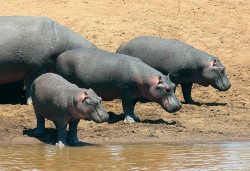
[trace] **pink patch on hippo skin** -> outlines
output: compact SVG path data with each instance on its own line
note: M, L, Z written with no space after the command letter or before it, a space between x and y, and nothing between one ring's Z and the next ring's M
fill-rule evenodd
M77 98L79 100L77 101L82 101L82 102L86 100L87 96L87 93L85 92L80 94L79 94Z
M213 67L217 66L216 58L215 60L208 62L208 66Z
M152 84L155 85L161 84L162 83L162 79L161 76L155 76L155 77L150 79Z

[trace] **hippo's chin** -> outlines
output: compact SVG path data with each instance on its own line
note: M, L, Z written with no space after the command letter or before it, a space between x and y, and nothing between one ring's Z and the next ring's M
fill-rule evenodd
M226 85L228 86L215 87L214 88L218 89L220 91L226 91L232 86L230 85Z
M106 112L106 114L101 114L97 113L93 116L90 116L90 120L92 120L97 123L100 123L108 121L109 116Z
M211 86L220 91L227 91L231 86L230 82L226 81L218 80L220 81L218 81L213 84L211 84Z
M166 102L165 100L165 104L164 102L162 106L167 112L172 113L179 111L181 108L181 103L179 102L172 102L167 100Z

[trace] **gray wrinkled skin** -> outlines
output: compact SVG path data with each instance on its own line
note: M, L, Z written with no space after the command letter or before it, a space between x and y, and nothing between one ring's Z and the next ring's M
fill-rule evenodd
M60 55L57 60L56 73L62 76L69 81L81 87L91 88L104 100L109 101L115 99L121 99L123 107L124 113L126 117L124 121L130 123L140 120L134 115L134 107L137 101L148 101L148 100L159 103L166 111L171 112L177 111L181 108L181 104L174 94L175 85L170 81L169 77L164 75L158 71L147 65L138 59L124 55L113 53L98 49L94 50L88 49L74 49L66 52Z
M61 142L66 145L66 128L69 123L69 144L73 145L79 142L77 135L77 126L81 118L82 119L88 119L100 123L108 120L108 114L104 109L101 104L101 98L91 89L84 89L72 84L59 75L51 73L47 73L40 76L33 82L32 87L31 95L37 119L37 128L35 132L35 136L43 136L45 133L45 118L46 118L54 122L58 131L58 136L57 143Z
M231 85L229 81L225 72L225 68L222 64L219 59L215 57L186 44L178 41L163 38L148 36L144 36L133 39L122 45L117 49L117 53L124 54L136 57L140 59L147 64L158 70L166 75L170 73L170 78L176 85L181 84L183 95L186 103L198 103L192 100L191 93L192 84L195 83L199 84L203 86L211 86L221 91L225 91L229 89Z
M5 17L0 17L0 34L1 32L0 41L0 85L15 82L21 80L25 80L26 86L27 98L30 97L30 86L34 79L43 73L48 72L53 67L55 62L58 55L68 50L83 47L93 48L97 47L79 34L52 20L48 18L44 17L31 17L11 16L7 17L3 16ZM28 99L27 103L31 103Z

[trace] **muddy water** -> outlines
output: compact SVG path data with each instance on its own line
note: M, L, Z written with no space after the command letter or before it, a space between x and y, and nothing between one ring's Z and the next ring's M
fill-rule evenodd
M58 148L58 147L51 145L0 145L0 170L92 170L90 171L99 170L122 170L156 170L209 170L250 170L250 143L229 143L227 144L208 144L186 145L125 145L95 146L71 147Z

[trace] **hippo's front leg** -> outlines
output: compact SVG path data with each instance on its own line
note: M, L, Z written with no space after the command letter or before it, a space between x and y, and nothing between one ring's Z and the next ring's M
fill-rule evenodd
M191 95L192 83L181 83L181 86L184 99L187 104L194 104L198 105L200 104L199 102L195 102L192 98Z
M67 125L67 122L63 122L59 121L61 122L55 122L57 130L58 130L58 136L56 145L60 145L59 146L62 144L65 145L67 144L66 139L67 133L66 129Z
M127 123L132 123L140 121L140 119L139 118L135 116L134 112L134 108L135 104L133 101L131 93L125 93L122 98L122 104L125 116L124 122Z
M78 119L72 119L69 123L69 137L68 141L70 145L73 145L78 143L79 141L79 140L77 136L77 127L80 120Z

